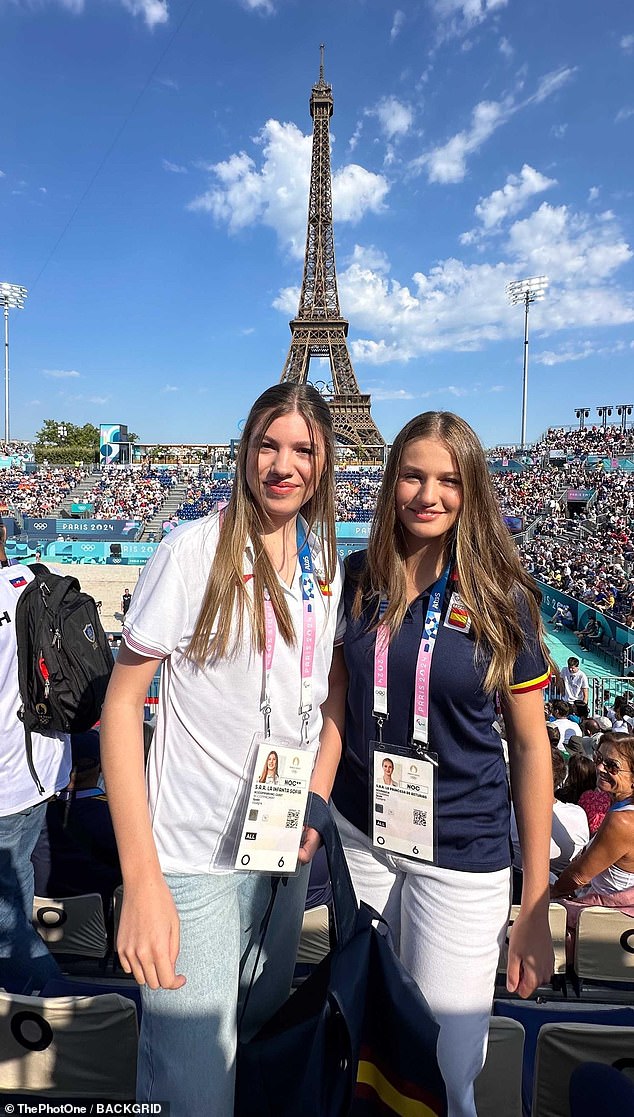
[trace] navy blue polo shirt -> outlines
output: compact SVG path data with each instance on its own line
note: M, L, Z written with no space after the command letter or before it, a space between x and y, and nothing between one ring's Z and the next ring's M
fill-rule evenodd
M511 864L509 791L500 737L492 725L495 718L494 699L482 689L487 667L486 654L476 655L473 633L456 626L456 617L448 614L453 586L449 580L432 661L430 680L429 744L438 756L438 863L441 867L474 872L498 871ZM372 717L375 634L373 600L358 620L351 618L355 591L354 576L366 554L359 551L349 557L344 595L347 621L344 650L349 677L344 751L331 796L337 808L352 824L367 834L369 829L369 742L377 738L376 720ZM427 589L410 605L400 630L390 643L388 669L388 721L384 724L383 737L387 744L409 746L412 740L415 670L429 598ZM519 606L526 641L514 667L512 690L518 692L545 686L549 671L526 606Z

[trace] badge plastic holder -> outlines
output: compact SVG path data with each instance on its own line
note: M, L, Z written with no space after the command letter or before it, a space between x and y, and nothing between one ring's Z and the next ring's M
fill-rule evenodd
M432 750L427 750L420 756L414 744L408 748L392 745L384 741L370 741L370 761L369 802L370 837L374 848L388 854L432 864L437 863L437 776L438 758Z

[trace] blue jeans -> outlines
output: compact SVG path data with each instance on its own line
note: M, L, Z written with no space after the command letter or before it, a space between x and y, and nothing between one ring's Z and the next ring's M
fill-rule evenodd
M255 971L255 977L240 1030L240 1039L249 1039L284 1002L290 993L310 867L306 865L297 877L281 879L259 959L262 921L271 897L271 877L260 874L231 873L203 875L165 874L181 920L180 950L176 970L188 978L181 990L142 989L143 1012L139 1048L137 1095L138 1101L169 1101L171 1117L233 1117L237 1033L245 995Z
M43 824L47 803L43 802L11 815L0 817L0 986L11 992L28 992L42 987L48 979L60 975L59 967L49 952L47 946L33 928L31 921L34 893L34 876L30 857Z

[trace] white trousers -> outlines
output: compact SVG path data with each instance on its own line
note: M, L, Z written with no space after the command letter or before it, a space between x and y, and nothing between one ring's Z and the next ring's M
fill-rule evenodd
M486 1058L489 1020L499 953L506 934L510 904L510 870L476 873L445 869L378 852L367 837L333 808L357 896L386 918L399 957L422 991L440 1027L437 1053L448 1096L448 1117L477 1117L473 1086Z

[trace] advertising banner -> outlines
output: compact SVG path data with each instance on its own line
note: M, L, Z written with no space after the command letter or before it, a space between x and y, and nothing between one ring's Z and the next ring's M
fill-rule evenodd
M360 539L369 539L371 528L371 522L365 522L361 523L355 522L338 522L336 525L336 535L337 539L353 540Z
M24 531L31 537L42 539L56 539L60 536L75 538L89 539L126 540L133 541L140 528L140 521L136 520L61 519L31 517L25 516L24 521Z
M594 490L590 489L568 489L567 491L566 498L568 502L586 502L590 500L594 494Z

